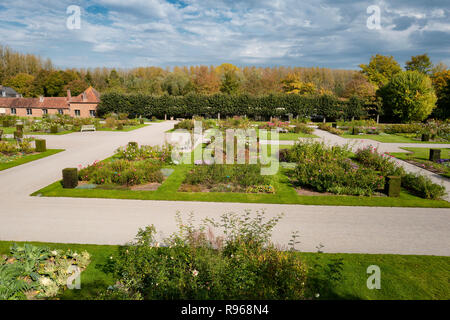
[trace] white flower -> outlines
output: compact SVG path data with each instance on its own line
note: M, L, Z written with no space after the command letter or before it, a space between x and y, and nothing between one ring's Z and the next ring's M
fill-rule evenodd
M192 272L194 277L196 277L197 276L199 272L197 270L193 270Z
M39 283L40 281L41 285L46 286L50 286L53 282L52 280L46 277L43 277L39 278Z
M316 296L314 297L319 298L320 296L320 294L318 293L314 295Z
M55 256L56 256L58 252L56 250L52 250L54 251L51 251L51 254Z

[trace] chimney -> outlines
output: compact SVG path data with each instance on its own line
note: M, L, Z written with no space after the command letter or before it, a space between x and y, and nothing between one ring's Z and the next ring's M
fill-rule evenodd
M39 96L39 99L40 103L44 102L44 97L43 96Z
M67 89L67 97L69 101L71 98L71 93L70 89Z
M87 99L86 94L87 93L83 92L82 97L83 102L85 102Z

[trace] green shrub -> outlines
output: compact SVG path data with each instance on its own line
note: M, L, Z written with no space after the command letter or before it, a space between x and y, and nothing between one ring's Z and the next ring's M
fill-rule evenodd
M142 160L149 159L158 160L164 163L171 163L171 158L172 146L167 144L162 146L147 146L143 145L139 147L136 142L129 142L127 146L118 148L115 155L118 159L137 160Z
M20 151L26 154L32 153L35 150L32 147L31 143L31 139L24 139L18 143Z
M33 300L54 297L67 286L68 279L71 274L68 269L73 265L79 267L81 271L85 270L90 262L90 255L86 251L79 253L69 250L65 251L59 250L52 250L46 247L39 247L27 244L20 246L14 244L10 249L10 256L0 256L0 300L23 300L28 299Z
M50 133L54 134L58 133L59 127L58 129L58 125L52 125L50 128Z
M384 187L384 178L373 170L358 166L349 159L348 160L349 151L347 147L332 146L332 147L327 146L323 143L313 142L303 142L295 145L289 152L288 160L297 163L296 169L289 171L289 175L295 184L302 187L308 187L320 192L329 192L338 194L361 195L370 195Z
M77 168L66 168L62 170L62 173L63 177L62 184L63 188L75 188L78 184L78 172Z
M122 123L118 123L117 126L117 130L123 130L124 128L123 124Z
M0 141L0 153L5 155L10 156L18 153L19 151L19 150L16 145L8 142L2 141Z
M314 130L313 128L308 126L308 125L301 123L299 123L295 125L295 127L289 129L295 133L301 133L308 134L312 134Z
M392 160L392 156L388 154L382 154L378 152L378 148L371 146L366 147L358 149L355 153L355 159L360 163L367 167L371 168L374 170L379 171L385 176L401 176L405 174L405 172L403 168L399 166Z
M445 187L434 183L428 177L417 174L407 173L402 178L402 186L406 189L410 191L420 197L427 199L437 199L441 198L446 195L446 191Z
M164 177L160 170L161 168L161 163L149 160L133 161L122 159L114 159L114 160L101 163L97 162L85 168L81 169L78 175L78 180L87 181L100 185L113 184L124 186L130 186L154 182L162 182Z
M22 139L23 137L23 132L21 131L14 131L14 139Z
M237 299L241 300L280 299L284 300L313 298L313 294L321 293L334 282L340 278L341 267L335 264L329 265L317 264L308 268L297 254L287 251L281 251L270 242L271 233L281 216L266 221L263 213L258 212L254 218L248 210L244 215L224 214L219 221L208 219L199 227L193 226L192 221L184 222L178 217L179 232L163 240L162 246L155 240L156 230L153 225L139 230L135 241L121 248L119 254L111 258L110 265L119 284L101 296L106 299L118 297L165 300L171 299L210 300ZM214 229L222 230L223 236L214 236ZM308 277L309 271L312 276Z
M270 184L269 177L261 175L261 165L250 165L244 164L226 165L214 164L212 165L199 165L194 167L186 177L183 183L193 185L204 185L210 188L219 184L223 184L235 186L245 190L248 187L253 186Z
M398 197L400 196L401 188L401 177L399 176L387 176L386 179L385 189L385 193L390 197Z
M47 150L46 147L46 140L42 139L38 139L36 140L35 141L35 148L36 152L45 152Z
M329 125L324 123L320 123L318 126L319 129L327 131L333 134L339 135L343 135L345 132L343 130L336 128L334 128L330 126Z

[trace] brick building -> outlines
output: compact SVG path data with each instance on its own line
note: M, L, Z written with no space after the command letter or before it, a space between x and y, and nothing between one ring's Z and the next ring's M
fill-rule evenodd
M60 114L69 115L73 117L95 117L98 104L100 101L100 95L94 88L90 87L79 95L74 97L71 96L70 90L67 91L67 97L50 97L28 98L17 98L0 97L0 114L36 117L40 117L46 114Z

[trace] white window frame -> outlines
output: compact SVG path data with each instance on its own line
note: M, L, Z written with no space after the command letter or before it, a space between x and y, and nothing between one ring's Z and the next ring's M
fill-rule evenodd
M90 115L91 117L95 117L96 115L96 111L94 110L89 110Z
M64 114L64 110L62 109L58 109L58 114L63 115Z
M13 115L17 114L17 112L16 108L10 108L10 110L12 115L15 114Z
M48 113L48 109L44 109L46 108L42 109L42 111L43 115L47 115Z
M79 117L81 114L80 110L79 109L75 109L74 112L75 116Z
M32 109L33 108L26 108L27 115L32 115L33 114Z

